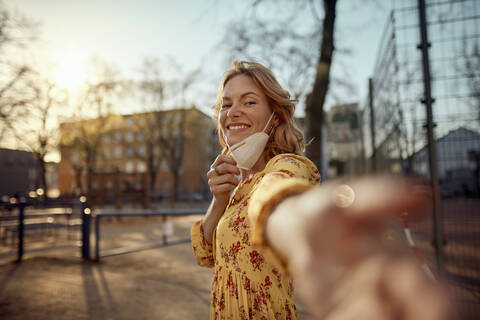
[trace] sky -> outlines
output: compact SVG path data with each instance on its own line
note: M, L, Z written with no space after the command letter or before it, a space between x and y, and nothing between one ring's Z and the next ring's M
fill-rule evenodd
M223 71L228 67L223 58L220 42L226 31L227 23L241 14L245 9L245 2L210 0L199 1L177 0L173 1L155 0L4 0L7 7L40 23L39 26L40 42L35 45L36 54L54 74L56 78L72 88L82 81L84 74L84 68L90 57L94 56L117 66L123 76L129 78L138 77L142 59L146 57L156 57L162 60L173 58L180 67L186 72L202 67L202 79L204 91L199 90L190 96L190 101L207 114L211 114L210 106ZM337 9L336 34L336 47L352 52L339 59L348 71L348 76L356 88L356 93L341 98L344 103L358 102L362 104L366 101L368 77L372 74L378 47L391 4L389 0L381 1L372 1L367 5L363 5L364 1L340 0ZM121 112L130 113L136 110L134 105L126 103ZM297 115L303 115L303 106L298 106ZM338 65L334 64L332 72L339 72ZM326 109L331 108L331 101L326 104Z

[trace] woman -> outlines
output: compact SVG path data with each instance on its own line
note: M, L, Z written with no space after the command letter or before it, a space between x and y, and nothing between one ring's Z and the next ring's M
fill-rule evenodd
M204 218L192 226L191 235L194 254L200 266L214 267L210 319L297 319L290 271L295 276L311 309L319 315L335 315L335 305L342 305L327 294L343 290L342 282L347 270L361 270L348 281L355 283L357 277L362 278L362 270L382 270L390 260L385 256L376 256L363 237L371 234L372 222L382 221L385 210L401 210L417 206L422 199L405 188L399 190L399 185L386 181L361 181L352 187L345 185L314 187L320 182L318 171L313 162L298 154L304 150L303 136L294 123L294 102L286 91L282 89L270 70L255 62L234 62L223 78L214 107L222 153L216 158L207 174L213 198ZM413 274L423 283L422 277L409 262L399 273ZM371 195L381 191L391 191L395 188L395 195L372 201ZM379 257L376 263L364 265L366 257ZM354 248L353 243L360 239L363 244ZM358 192L357 189L373 190L366 193ZM343 252L346 244L351 250ZM352 219L348 213L355 213Z

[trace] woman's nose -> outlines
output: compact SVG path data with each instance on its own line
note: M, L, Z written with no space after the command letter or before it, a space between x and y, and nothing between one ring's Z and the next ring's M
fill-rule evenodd
M241 111L240 110L240 104L236 102L233 102L227 113L227 117L234 118L232 117L237 117L239 116Z

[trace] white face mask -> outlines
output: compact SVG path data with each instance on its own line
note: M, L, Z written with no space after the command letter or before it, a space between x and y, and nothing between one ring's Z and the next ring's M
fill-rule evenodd
M252 168L258 160L262 154L269 139L269 135L264 132L268 127L272 118L273 118L274 112L272 114L267 122L266 126L261 132L257 132L249 136L248 137L232 146L228 145L226 137L224 135L224 139L228 146L229 150L237 164L239 168L248 170Z

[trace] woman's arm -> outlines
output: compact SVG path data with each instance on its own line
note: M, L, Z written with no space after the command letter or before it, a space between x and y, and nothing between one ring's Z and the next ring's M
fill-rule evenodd
M213 197L206 214L203 219L202 225L205 240L208 244L212 244L213 234L215 229L228 204L231 191L235 188L238 183L238 179L234 176L240 174L240 170L236 167L236 163L231 156L221 154L216 158L207 174L209 187Z
M287 263L295 279L297 288L311 310L321 319L448 319L450 308L447 297L440 286L430 281L422 271L418 262L406 252L382 243L380 233L385 222L392 218L394 214L417 209L426 203L426 196L408 184L382 179L366 179L353 182L349 185L327 184L309 190L300 195L287 198L275 207L265 224L265 240Z

